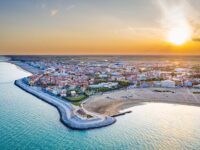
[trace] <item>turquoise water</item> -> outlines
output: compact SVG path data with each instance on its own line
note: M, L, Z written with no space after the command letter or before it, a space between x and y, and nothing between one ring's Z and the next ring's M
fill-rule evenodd
M111 126L99 129L84 131L76 131L69 129L60 123L59 118L59 114L55 108L38 99L16 87L13 83L15 79L29 75L30 74L18 68L14 65L8 63L0 62L0 150L13 149L17 149L21 150L26 149L30 150L33 149L44 149L49 150L64 149L68 150L73 149L80 150L97 150L114 149L118 150L141 149L182 149L200 149L200 141L199 143L200 135L200 107L189 106L169 104L150 103L145 105L136 106L130 109L134 112L117 118L117 123Z

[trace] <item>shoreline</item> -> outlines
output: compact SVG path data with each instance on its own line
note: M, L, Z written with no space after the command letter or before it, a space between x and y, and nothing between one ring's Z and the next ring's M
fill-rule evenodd
M38 74L40 71L37 69L29 65L19 61L8 61L8 63L10 63L14 65L20 69L22 69L22 70L32 74Z
M55 107L58 111L60 116L60 120L63 124L72 129L77 130L85 130L99 128L105 127L113 124L117 121L116 120L114 117L99 115L89 119L85 118L83 119L76 115L77 114L73 112L74 109L72 105L68 102L55 97L45 93L41 91L37 91L22 82L22 79L17 79L19 80L15 80L14 84L21 89L30 94L47 103ZM21 62L7 61L9 63L13 64L20 69L22 69L22 70L30 73L33 74L37 72L37 73L40 71L28 65ZM96 114L94 113L90 112L93 114Z
M101 95L94 95L81 102L81 108L85 110L85 112L91 112L91 114L101 117L106 116L114 116L120 113L124 110L138 105L142 105L146 103L163 103L176 104L185 105L200 106L200 96L195 95L190 92L189 93L190 89L183 88L177 89L171 89L171 88L167 90L177 91L174 93L181 91L185 91L181 93L181 95L184 95L182 98L177 98L177 95L172 93L163 93L153 92L153 96L152 97L152 93L149 93L151 90L160 89L162 90L166 88L137 88L133 89L129 89L129 90L122 89L115 91L110 92L106 92ZM13 64L31 73L33 69L37 70L39 69L34 68L31 66L25 64L24 68L24 63L20 62L10 62ZM133 97L129 97L130 93L132 93ZM62 115L59 109L57 108L60 114L61 117ZM113 123L117 121L116 120L115 117ZM189 98L193 98L192 102ZM163 95L166 96L163 100ZM123 97L128 97L127 99ZM136 93L140 93L141 94L136 94ZM178 94L179 97L180 95L180 94ZM65 124L64 121L63 124ZM198 98L195 97L197 96Z
M193 94L194 91L200 91L200 89L189 89L185 88L175 89L169 89L171 90L175 92L176 93L160 93L154 92L155 88L148 88L146 89L136 89L122 90L116 91L109 93L105 93L101 95L91 97L85 101L83 103L83 107L88 110L91 111L102 114L112 116L117 114L121 112L126 109L136 106L145 104L146 103L164 103L182 105L187 105L200 107L200 94Z
M114 116L124 112L127 109L137 106L144 105L150 103L160 103L167 104L182 105L191 106L200 107L200 104L191 103L177 102L166 102L162 101L148 100L142 100L144 101L136 100L131 100L127 103L121 103L119 104L115 102L112 103L107 105L106 107L102 106L98 106L97 108L87 108L91 106L85 106L84 105L85 109L89 109L91 111L95 111L93 112L103 114L105 115ZM111 109L114 113L109 113L111 112L107 111ZM114 108L113 106L114 104Z
M84 130L91 129L100 128L108 126L116 122L116 119L112 117L106 116L96 117L89 119L83 119L77 116L73 111L74 109L72 105L60 99L50 95L43 92L30 87L27 85L23 83L22 79L18 79L20 80L15 80L15 85L17 86L28 93L40 99L57 108L58 111L60 115L60 120L63 124L72 129L80 130Z

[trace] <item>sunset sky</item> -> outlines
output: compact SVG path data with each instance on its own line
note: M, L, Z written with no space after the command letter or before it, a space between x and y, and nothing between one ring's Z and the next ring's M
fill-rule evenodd
M0 54L200 54L200 0L0 0Z

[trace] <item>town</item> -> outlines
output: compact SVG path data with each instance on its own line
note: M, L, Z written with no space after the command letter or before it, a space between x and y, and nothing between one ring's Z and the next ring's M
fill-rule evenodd
M149 63L141 62L127 62L125 61L117 62L105 60L101 61L83 61L71 59L73 60L61 61L55 60L50 62L46 60L34 61L26 61L22 63L26 64L38 70L38 73L28 77L24 78L24 82L27 84L41 89L48 94L56 96L71 102L75 105L80 105L79 102L94 94L99 93L108 92L114 90L126 88L128 89L133 88L149 88L153 87L158 88L200 88L200 65L196 64L188 63L183 64L178 62L147 62ZM159 90L156 92L164 92Z

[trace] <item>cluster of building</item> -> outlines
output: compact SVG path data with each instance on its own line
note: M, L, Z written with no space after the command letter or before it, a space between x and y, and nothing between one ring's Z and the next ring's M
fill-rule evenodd
M200 88L200 73L198 69L199 67L195 65L187 64L180 64L172 62L160 62L158 63L154 62L150 63L140 62L127 62L91 61L85 61L87 62L73 60L64 62L55 61L47 62L44 60L34 62L25 62L30 65L42 71L42 73L30 76L25 81L32 86L37 86L42 88L48 92L55 95L59 95L63 97L74 97L82 95L87 93L87 94L91 91L96 91L96 89L105 88L106 90L119 88L121 87L128 86L132 88L137 88L160 87L166 88L185 87L189 87Z

